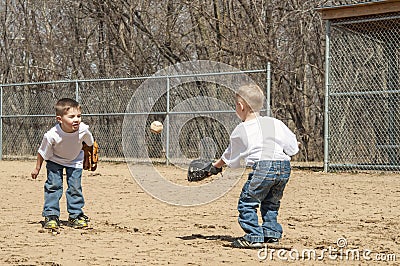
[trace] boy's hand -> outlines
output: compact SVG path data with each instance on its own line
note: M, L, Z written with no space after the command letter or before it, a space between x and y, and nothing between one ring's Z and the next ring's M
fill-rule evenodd
M44 160L42 156L38 153L37 156L37 160L36 165L34 169L31 173L31 177L34 179L36 179L39 173L42 166Z
M222 172L222 167L218 167L220 168L214 166L213 164L210 168L210 174L215 175L216 175L221 172Z
M40 171L40 169L36 169L36 168L32 171L31 176L33 179L36 179Z

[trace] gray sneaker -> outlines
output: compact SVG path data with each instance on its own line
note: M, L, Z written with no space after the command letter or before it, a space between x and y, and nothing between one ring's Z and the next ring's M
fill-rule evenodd
M236 248L247 249L259 249L264 247L263 243L259 242L251 242L247 240L242 237L240 237L232 242L232 247Z
M76 229L86 228L88 227L89 219L87 216L82 214L76 218L69 218L68 223L68 225Z
M55 229L59 228L60 222L58 217L54 215L52 215L45 217L45 220L43 226L46 229Z
M264 243L273 244L277 244L279 243L279 239L278 238L268 237L264 237Z

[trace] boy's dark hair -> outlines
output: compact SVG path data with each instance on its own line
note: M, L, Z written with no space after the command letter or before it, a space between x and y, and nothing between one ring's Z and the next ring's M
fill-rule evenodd
M72 99L68 98L63 98L59 100L58 101L55 106L56 114L58 116L62 116L72 108L76 108L79 111L81 111L81 105L76 101Z

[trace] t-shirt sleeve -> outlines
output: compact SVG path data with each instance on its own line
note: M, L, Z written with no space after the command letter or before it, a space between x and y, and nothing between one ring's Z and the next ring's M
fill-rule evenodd
M238 126L232 133L230 137L230 142L227 148L224 152L221 158L229 167L235 168L239 168L240 166L241 160L245 155L247 149L247 145L244 140L241 136L244 134L240 134L240 131L245 129L243 127L239 128Z
M44 160L46 160L50 159L53 155L53 148L51 138L48 134L45 134L42 140L42 142L39 148L38 153L42 156Z
M94 138L92 134L89 130L86 130L85 134L84 134L82 139L88 146L92 146L94 143Z
M298 153L299 149L296 136L282 121L281 123L282 129L284 133L284 136L285 142L283 146L283 150L287 155L292 156Z

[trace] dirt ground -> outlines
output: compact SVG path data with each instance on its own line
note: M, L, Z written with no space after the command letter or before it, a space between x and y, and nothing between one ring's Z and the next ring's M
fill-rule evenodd
M29 177L35 161L0 161L0 212L0 265L217 265L281 265L285 263L296 265L361 265L373 264L386 265L400 265L400 175L384 173L356 173L336 174L294 169L283 198L279 218L284 230L283 238L278 246L267 246L259 250L247 250L235 249L228 246L232 239L244 235L237 222L236 204L245 177L231 190L221 198L208 204L192 207L180 207L161 202L144 192L132 177L125 163L101 163L97 171L84 173L83 186L86 203L85 212L91 219L90 229L85 230L73 229L64 225L59 235L54 236L41 228L45 170L41 172L37 180L33 180ZM185 172L160 166L162 172L177 180L186 179ZM65 196L61 200L61 220L67 220ZM137 175L146 175L146 166L142 166L143 172Z

